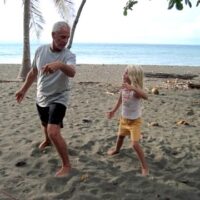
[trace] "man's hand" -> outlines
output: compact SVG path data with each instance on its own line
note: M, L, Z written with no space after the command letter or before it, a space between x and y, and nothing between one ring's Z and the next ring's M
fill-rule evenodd
M107 113L107 118L109 119L113 118L113 117L115 113L116 112L110 111L108 112Z
M15 94L16 100L18 103L22 103L21 102L23 99L25 95L25 94L26 93L21 90L17 91Z
M62 64L63 63L58 62L55 62L47 64L46 65L42 67L42 72L46 74L50 74L53 73L61 68Z

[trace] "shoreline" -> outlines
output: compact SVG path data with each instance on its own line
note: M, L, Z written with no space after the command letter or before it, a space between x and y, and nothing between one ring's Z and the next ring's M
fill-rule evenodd
M102 81L101 78L105 76L107 77L109 75L109 79L107 78L108 80L113 78L110 75L114 71L118 72L116 73L122 74L124 69L127 65L117 64L111 64L113 65L105 64L77 64L76 69L77 67L77 72L76 76L74 80L77 81L86 81L94 79L94 81L98 79L98 81ZM144 73L160 73L183 74L195 74L199 76L200 74L200 67L179 66L158 65L140 65L143 67ZM21 65L19 64L0 64L1 71L11 71L11 73L3 72L1 76L0 80L7 80L11 79L12 80L16 80L19 69ZM93 74L100 74L98 73L102 73L102 77L98 76L94 78L92 78ZM120 74L119 77L117 77L117 81L121 80Z

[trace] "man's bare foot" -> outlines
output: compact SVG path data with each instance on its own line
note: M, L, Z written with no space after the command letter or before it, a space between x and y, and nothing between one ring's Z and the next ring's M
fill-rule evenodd
M56 174L55 176L57 177L61 177L69 174L71 170L71 166L63 166Z
M44 140L39 146L39 147L40 150L44 150L46 148L44 147L51 146L51 142L46 140Z
M119 153L120 152L115 149L111 149L109 150L108 150L107 154L110 155L114 155Z
M142 168L142 176L148 176L149 174L149 169L147 168Z

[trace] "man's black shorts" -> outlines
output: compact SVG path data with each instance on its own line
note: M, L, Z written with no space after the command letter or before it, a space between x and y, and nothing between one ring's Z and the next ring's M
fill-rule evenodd
M53 103L46 107L40 107L40 106L36 104L39 116L43 126L47 126L47 124L55 124L60 125L61 128L63 128L63 119L65 115L66 111L66 107L62 104L58 103Z

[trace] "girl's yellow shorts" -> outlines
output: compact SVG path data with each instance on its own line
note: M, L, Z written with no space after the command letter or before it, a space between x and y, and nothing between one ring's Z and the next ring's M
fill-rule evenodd
M121 117L119 122L119 126L118 135L123 136L128 136L130 135L132 141L139 141L139 140L141 136L141 126L142 122L141 118L133 119L128 119Z

